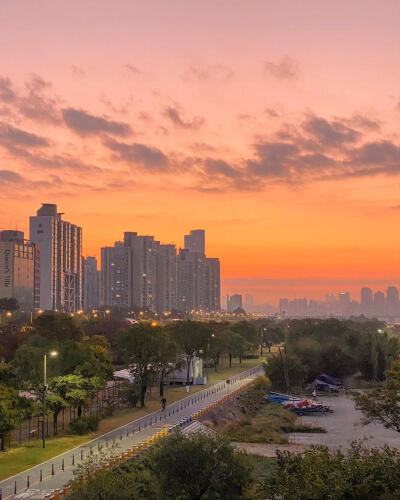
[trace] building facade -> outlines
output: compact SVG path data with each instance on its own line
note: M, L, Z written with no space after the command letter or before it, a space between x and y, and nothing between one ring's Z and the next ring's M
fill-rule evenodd
M97 259L94 257L87 257L83 259L83 306L84 310L96 309L99 305L98 287L98 280Z
M200 229L198 230L191 230L189 235L184 235L184 248L189 251L199 253L205 255L205 230Z
M205 302L205 307L206 311L211 312L216 312L220 311L221 307L220 298L220 262L218 258L206 258L205 265L206 263L206 275L205 279L206 279L205 287L206 291Z
M15 298L19 305L21 311L30 312L39 307L39 304L34 302L38 300L39 287L39 282L37 274L39 271L39 252L34 243L25 239L22 231L5 230L0 232L0 298Z
M101 305L120 307L130 307L132 302L132 276L131 267L132 261L131 256L132 252L130 248L126 248L122 242L116 242L114 247L105 247L101 248L101 268L100 301Z
M156 312L160 313L173 311L177 306L177 255L175 245L171 245L159 244L157 241L156 252Z
M156 312L156 291L157 287L156 262L156 251L157 243L152 236L138 236L136 232L124 232L124 247L131 249L132 301L132 306L144 310Z
M30 240L40 247L40 309L45 310L55 310L70 313L82 309L82 228L62 219L63 213L58 213L56 204L43 204L35 216L30 216Z

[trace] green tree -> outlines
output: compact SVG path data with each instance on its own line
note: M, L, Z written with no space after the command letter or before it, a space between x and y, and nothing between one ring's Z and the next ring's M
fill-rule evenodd
M104 380L97 377L85 378L81 375L77 374L70 374L53 378L49 384L49 391L54 394L54 402L56 413L59 408L56 418L57 419L58 414L62 409L64 403L78 409L78 419L82 414L82 407L87 399L95 396L99 390L104 387Z
M72 487L71 500L103 500L127 499L138 500L144 498L152 500L211 500L224 499L237 500L245 498L245 491L252 482L250 470L245 453L235 451L227 441L220 437L213 438L199 434L189 437L177 433L165 439L142 457L130 461L111 471L101 471L110 459L106 456L97 455L89 458L76 472L76 477Z
M249 345L249 347L254 348L258 346L260 342L260 337L259 333L254 325L246 321L240 321L231 325L230 324L230 329L234 332L242 336L246 340Z
M190 364L194 358L203 356L206 352L212 337L210 328L202 323L188 320L186 321L181 321L176 323L170 327L170 332L172 339L174 339L179 349L185 355L186 361L187 373L186 382L190 383Z
M160 359L159 354L161 342L163 341L162 332L161 328L143 324L118 332L116 339L116 346L118 353L120 359L129 364L129 368L136 382L140 383L140 395L141 407L145 407L145 396L147 388L158 372Z
M354 443L350 450L345 453L341 451L331 454L327 448L314 448L306 451L302 454L293 454L289 452L277 452L277 465L260 485L258 498L262 499L267 498L273 500L285 499L296 500L314 500L319 499L342 500L358 500L379 499L386 500L400 498L400 451L386 447L382 450L367 450Z
M365 416L369 421L373 421L381 423L386 427L394 430L400 433L400 360L394 361L391 368L386 374L386 380L381 388L364 392L354 397L356 406Z
M82 337L81 329L79 328L74 320L74 318L64 313L52 312L46 312L34 318L33 327L35 333L36 333L50 342L58 341L63 342L69 340L80 341Z
M0 451L4 451L5 447L5 440L10 431L14 429L20 420L21 416L21 411L19 401L18 392L2 385L0 385Z
M213 438L200 434L196 434L188 438L178 433L171 436L160 444L151 454L151 461L153 472L160 482L160 488L168 499L194 500L199 499L241 499L246 488L251 481L250 471L244 454L235 451L228 441L220 437Z
M177 358L177 347L176 343L172 340L165 330L162 330L157 343L158 347L157 356L157 362L160 386L159 393L160 397L164 396L164 384L165 384L167 375L172 372L180 366L180 362Z
M285 367L284 363L286 363L289 382L292 386L301 387L304 382L304 367L299 358L292 354L288 354L285 360L285 355L283 351L280 353L276 353L272 355L264 365L265 374L270 380L273 388L279 390L288 390L285 374Z

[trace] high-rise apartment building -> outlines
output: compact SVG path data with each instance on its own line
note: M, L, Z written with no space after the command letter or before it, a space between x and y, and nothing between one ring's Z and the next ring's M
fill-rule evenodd
M361 290L361 313L365 315L366 316L370 316L372 312L373 300L372 290L371 289L367 287L363 287Z
M379 291L378 291L374 293L373 304L373 309L374 315L378 316L379 317L384 315L385 311L385 296L383 292Z
M40 305L35 304L35 297L38 301L39 285L38 273L39 271L39 253L34 243L24 239L24 233L20 231L8 230L0 231L0 298L15 298L19 305L21 311L29 312Z
M169 244L162 244L156 242L156 310L158 313L169 312L177 308L177 255L175 245Z
M138 236L136 232L124 232L124 246L131 249L132 296L132 305L144 310L146 309L155 312L156 308L156 251L157 244L153 236Z
M205 307L206 311L211 312L215 312L220 311L221 306L220 301L220 262L218 258L206 258L205 263Z
M339 313L343 315L343 314L347 314L349 313L350 303L350 293L348 292L340 292L338 296L338 305Z
M198 311L206 309L206 259L204 254L199 252L193 252L186 249L180 249L177 259L178 279L177 309L183 311L189 311L193 310Z
M229 297L227 304L227 310L230 314L231 313L238 309L242 309L243 308L242 299L242 295L238 294L234 294Z
M200 229L198 230L191 230L189 235L184 235L184 245L185 249L191 252L201 253L201 254L205 255L205 230Z
M390 286L387 288L386 295L386 303L385 314L388 316L395 316L399 314L399 295L398 288L394 286Z
M132 274L131 270L132 260L132 250L124 246L123 242L116 242L114 247L103 247L101 250L101 268L100 301L101 305L120 307L130 307L132 304Z
M98 291L99 287L98 284L98 280L97 259L94 257L87 257L83 259L83 306L84 310L95 309L98 307L99 303Z
M58 213L56 204L43 204L35 216L30 216L30 240L39 246L40 256L40 302L39 307L44 310L56 310L70 313L82 308L82 229L78 226L62 219L63 213Z

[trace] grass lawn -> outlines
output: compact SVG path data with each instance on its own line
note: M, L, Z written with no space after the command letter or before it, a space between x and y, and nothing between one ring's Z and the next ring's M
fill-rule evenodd
M131 408L116 410L112 416L101 420L98 431L84 436L65 435L54 438L47 438L46 447L43 451L41 440L35 440L22 446L14 447L0 454L0 480L27 469L86 442L96 437L128 423L145 415L160 409L160 398L155 390L151 398L147 399L145 408ZM190 393L192 394L251 368L261 363L262 359L243 359L241 365L237 359L233 360L231 369L228 358L223 357L220 361L218 372L211 368L206 369L206 373L209 383L205 386L191 386ZM175 386L166 389L167 404L170 404L187 396L185 387Z

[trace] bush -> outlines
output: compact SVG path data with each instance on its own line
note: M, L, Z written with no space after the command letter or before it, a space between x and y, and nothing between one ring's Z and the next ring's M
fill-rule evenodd
M89 432L93 432L97 430L99 426L99 418L96 414L91 416L87 416L75 419L76 420L71 421L69 425L70 429L73 434L82 435L89 433Z
M242 359L259 359L259 355L257 354L246 354L242 356Z
M400 453L397 449L392 450L387 447L381 450L373 449L369 450L363 449L360 445L355 444L346 452L339 451L331 454L328 449L321 447L305 451L302 455L285 452L277 452L277 466L271 475L265 478L260 489L260 498L301 500L322 499L341 500L378 499L387 500L400 498Z
M133 459L110 471L101 470L103 463L107 463L107 456L102 460L97 454L88 458L89 462L80 469L80 473L75 474L71 493L68 498L72 500L144 500L215 500L219 499L244 500L247 489L253 482L246 455L236 451L225 439L197 434L187 437L178 432L161 441L147 453Z

